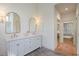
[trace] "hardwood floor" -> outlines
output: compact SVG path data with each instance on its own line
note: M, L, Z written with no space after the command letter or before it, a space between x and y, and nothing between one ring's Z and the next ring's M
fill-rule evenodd
M73 45L73 38L64 38L64 43L66 43L70 45Z
M57 47L55 50L56 52L61 53L65 55L76 55L76 48L73 44L73 38L68 39L70 38L64 38L64 42L63 43L59 43L59 41Z

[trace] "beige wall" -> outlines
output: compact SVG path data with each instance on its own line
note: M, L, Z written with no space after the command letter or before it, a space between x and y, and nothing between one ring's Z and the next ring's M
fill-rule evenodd
M42 4L38 4L38 9L39 7L38 12L39 10L39 16L41 16L41 22L42 20L41 27L41 33L43 34L43 38L42 43L43 47L45 47L49 49L54 50L56 46L56 42L57 42L56 38L57 32L56 34L57 30L57 23L55 9L55 4L48 3L44 4L40 3Z

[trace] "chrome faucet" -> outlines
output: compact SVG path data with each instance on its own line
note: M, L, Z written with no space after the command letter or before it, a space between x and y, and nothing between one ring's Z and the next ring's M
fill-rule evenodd
M16 34L14 32L13 36L16 37Z
M11 38L13 38L17 37L16 33L13 33L11 36Z

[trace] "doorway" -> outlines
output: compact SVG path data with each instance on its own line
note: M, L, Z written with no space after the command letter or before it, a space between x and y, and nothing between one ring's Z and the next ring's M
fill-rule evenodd
M76 6L77 8L77 4L73 3L61 3L63 4L59 4L55 5L56 11L57 15L56 13L57 19L57 46L55 50L59 53L61 53L65 55L76 55L76 40L77 42L76 36L76 31L77 33L76 28L77 30L76 26L77 27L76 23L77 25L76 20L76 8L77 10Z

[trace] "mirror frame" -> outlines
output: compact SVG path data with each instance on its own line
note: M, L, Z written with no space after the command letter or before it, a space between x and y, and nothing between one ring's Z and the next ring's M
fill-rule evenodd
M37 32L37 28L36 19L35 17L30 17L29 22L29 31L28 29L29 33L35 33L30 31L30 26L31 20L35 20L35 32Z
M19 31L18 32L14 32L8 33L6 30L6 17L5 18L5 33L8 34L19 33L21 32L21 21L19 24ZM7 15L5 16L8 16L8 14L13 13L18 15L19 19L20 22L20 17L17 13L13 12L8 12Z

